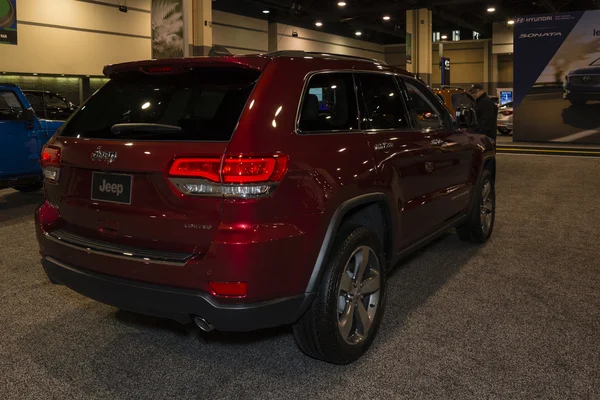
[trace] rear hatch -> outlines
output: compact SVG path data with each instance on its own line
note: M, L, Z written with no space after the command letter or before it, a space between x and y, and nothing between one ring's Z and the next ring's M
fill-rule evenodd
M59 207L61 220L60 231L66 235L141 249L197 254L205 253L219 224L222 197L185 196L166 176L174 159L180 157L221 157L225 152L247 101L260 74L255 68L221 67L188 68L178 71L168 67L146 70L139 68L120 72L86 102L66 124L50 145L60 152L60 175L56 184L46 184L48 200Z

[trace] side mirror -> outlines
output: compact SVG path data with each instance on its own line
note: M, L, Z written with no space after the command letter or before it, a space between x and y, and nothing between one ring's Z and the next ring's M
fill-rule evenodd
M457 109L456 114L456 118L459 126L464 128L473 127L477 125L477 119L475 110L472 108L468 108L464 107L466 108L461 108Z
M32 129L34 128L34 122L36 118L36 116L35 112L32 108L28 108L27 110L26 108L24 115L25 115L25 119L27 122L27 128L31 130Z
M36 117L35 111L31 108L29 108L25 110L25 118L29 123L30 121L32 124Z

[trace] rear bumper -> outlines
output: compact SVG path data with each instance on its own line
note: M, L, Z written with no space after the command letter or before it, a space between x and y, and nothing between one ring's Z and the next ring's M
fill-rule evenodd
M41 264L52 282L64 285L85 296L106 304L137 313L173 319L183 323L190 322L193 316L200 316L220 331L244 332L294 323L307 309L313 300L314 294L305 294L258 303L242 304L222 304L206 293L188 289L183 289L129 280L101 274L64 264L50 257L44 257Z

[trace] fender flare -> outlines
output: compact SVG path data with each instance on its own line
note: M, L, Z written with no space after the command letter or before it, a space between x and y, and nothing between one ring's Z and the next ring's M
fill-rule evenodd
M330 221L311 275L306 289L306 293L311 293L315 292L321 277L332 246L335 241L336 235L344 218L349 212L357 207L373 203L384 201L389 208L386 194L382 192L376 192L358 196L348 200L341 204L335 211Z

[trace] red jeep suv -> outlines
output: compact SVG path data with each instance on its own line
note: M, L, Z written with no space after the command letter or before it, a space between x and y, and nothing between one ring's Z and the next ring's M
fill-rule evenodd
M344 56L294 51L262 55L156 60L106 66L104 72L111 80L74 113L44 148L41 159L45 180L45 201L35 214L43 268L53 283L62 284L95 300L127 310L196 324L204 330L246 331L292 323L297 344L308 356L343 365L359 358L373 342L383 314L386 295L386 275L398 260L453 227L462 239L481 244L490 237L494 222L495 150L487 136L469 133L420 79L377 61Z

